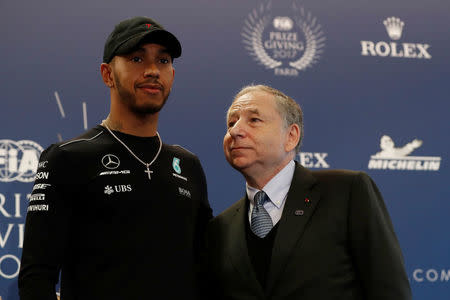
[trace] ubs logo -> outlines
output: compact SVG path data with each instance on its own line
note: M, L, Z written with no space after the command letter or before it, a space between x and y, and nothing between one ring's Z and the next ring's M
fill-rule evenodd
M101 161L104 167L105 167L108 169L115 169L119 167L120 165L120 161L118 157L112 154L106 154L102 159Z
M109 185L105 186L104 191L105 194L110 195L114 193L119 193L130 192L133 190L131 184L126 184L128 185L117 185L111 186Z

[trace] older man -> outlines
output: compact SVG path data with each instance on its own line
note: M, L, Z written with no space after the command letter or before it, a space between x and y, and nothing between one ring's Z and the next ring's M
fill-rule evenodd
M364 173L344 170L324 171L309 171L294 161L303 133L302 111L295 101L281 92L266 86L259 85L246 87L237 94L227 114L227 131L224 138L224 150L226 158L232 167L242 173L246 181L246 195L212 221L208 231L208 248L211 288L216 294L214 299L378 299L410 299L411 295L400 248L389 216L382 198L374 182Z

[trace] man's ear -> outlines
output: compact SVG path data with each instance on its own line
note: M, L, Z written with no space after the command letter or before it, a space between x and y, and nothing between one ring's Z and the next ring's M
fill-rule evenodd
M111 88L114 86L114 83L112 69L111 65L106 63L102 63L100 67L101 74L103 81L105 84L107 86Z
M295 149L299 141L301 132L299 127L297 124L293 124L288 127L287 132L286 140L285 145L285 150L286 152L290 152Z

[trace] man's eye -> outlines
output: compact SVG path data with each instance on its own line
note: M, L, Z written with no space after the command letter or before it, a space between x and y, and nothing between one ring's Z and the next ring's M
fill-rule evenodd
M168 64L169 63L169 59L163 58L164 59L160 59L160 62L164 64Z
M251 122L258 122L262 120L258 118L251 118Z
M131 61L136 62L142 62L142 58L140 57L133 57L131 60Z

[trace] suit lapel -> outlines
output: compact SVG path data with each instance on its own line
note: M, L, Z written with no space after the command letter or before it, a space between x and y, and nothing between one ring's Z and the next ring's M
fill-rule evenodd
M247 196L239 200L235 215L231 219L230 229L228 238L230 258L233 266L238 272L242 276L242 280L249 282L249 288L255 288L257 293L263 295L263 290L258 281L249 257L246 236L246 226L247 210L246 201L248 201Z
M316 181L311 172L300 165L296 161L296 167L290 188L287 197L283 213L278 225L278 228L274 243L266 290L269 296L275 284L288 262L290 255L294 248L300 241L306 226L316 207L320 197L319 192L312 189Z

